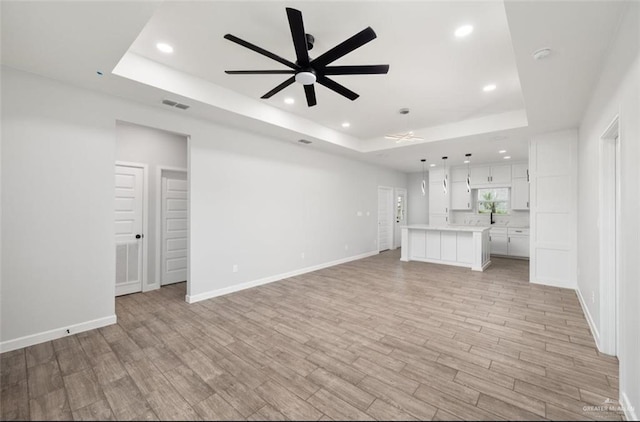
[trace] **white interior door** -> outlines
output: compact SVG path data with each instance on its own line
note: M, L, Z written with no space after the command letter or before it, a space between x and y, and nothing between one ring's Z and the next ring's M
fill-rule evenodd
M164 171L162 179L162 203L161 207L162 235L162 268L161 285L187 281L188 265L188 186L186 172L170 171Z
M144 172L143 168L116 165L115 170L115 225L116 247L116 296L142 291L143 267L142 263L143 241L143 184Z
M379 187L378 190L378 247L379 251L389 250L392 246L393 237L393 193L391 188Z
M400 188L395 188L394 213L394 249L401 246L401 227L407 224L406 221L407 192L406 189Z

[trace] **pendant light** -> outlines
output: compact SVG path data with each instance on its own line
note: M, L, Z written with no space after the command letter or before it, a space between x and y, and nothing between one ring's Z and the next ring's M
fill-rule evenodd
M421 184L421 188L422 194L424 197L426 194L426 180L425 165L426 159L421 159L422 165L422 174L423 176Z
M421 141L425 139L415 135L413 131L410 130L410 119L409 114L410 110L407 108L403 108L399 110L400 115L406 115L406 131L399 133L386 135L385 139L395 140L397 144L406 141L411 141L409 142L417 141Z
M447 190L448 188L447 184L448 180L446 170L446 160L449 158L445 156L443 158L442 156L443 164L443 170L444 174L443 181L442 186L443 184L443 190L445 195L447 194Z
M469 193L471 192L470 183L470 157L473 155L470 153L466 153L468 154L465 154L467 166L467 175L466 182L467 192Z

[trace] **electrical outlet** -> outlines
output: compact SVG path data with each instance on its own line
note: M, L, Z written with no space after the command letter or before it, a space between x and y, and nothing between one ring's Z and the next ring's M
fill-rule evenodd
M366 213L366 216L370 216L370 212L368 210Z
M345 250L348 250L349 248L348 244L345 244L344 248L345 246Z
M595 293L596 292L592 291L592 298L591 296L592 304L596 303L595 302Z
M305 254L303 251L301 254L301 259L304 259L305 258Z
M236 273L237 271L238 273L238 265L236 264L234 264L232 268L232 272Z
M362 211L357 211L357 216L360 217L364 214L363 213Z

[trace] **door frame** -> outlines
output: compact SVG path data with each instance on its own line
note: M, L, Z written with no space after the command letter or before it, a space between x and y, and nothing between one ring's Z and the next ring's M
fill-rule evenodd
M378 253L382 252L381 251L380 246L380 216L379 211L380 191L383 190L389 192L391 200L389 206L389 214L391 225L391 236L389 248L388 250L392 250L394 242L394 226L395 226L393 218L393 198L394 192L393 187L387 186L383 186L379 185L377 188L377 200L376 204L377 212L377 241L376 239Z
M599 296L601 303L600 328L600 351L610 355L617 355L619 342L619 283L620 219L620 145L619 117L617 114L600 137L600 184L599 188L600 218L600 273Z
M137 168L142 169L143 175L142 221L143 236L142 239L142 282L141 291L145 292L153 289L153 285L149 286L148 283L148 249L147 236L149 232L148 217L149 189L148 164L143 163L122 161L116 160L114 166L119 166ZM115 295L115 278L114 280L114 297ZM115 203L113 213L115 216ZM115 267L115 260L114 262L114 269Z
M392 207L394 212L393 215L393 248L394 250L402 246L402 241L401 236L396 244L396 239L397 235L396 230L395 215L397 203L396 202L398 195L400 192L404 193L404 207L405 225L407 221L408 197L408 191L406 188L396 187L393 190L393 205ZM401 232L401 228L397 228L398 231Z
M162 177L163 171L183 172L187 174L188 196L187 200L188 204L187 217L188 222L187 227L188 237L190 242L190 198L191 200L190 192L189 173L187 168L167 166L158 165L156 169L156 196L157 200L156 215L156 225L155 229L156 239L155 251L156 263L156 273L155 288L163 287L161 282L162 278ZM190 265L190 248L187 246L187 285L189 285Z

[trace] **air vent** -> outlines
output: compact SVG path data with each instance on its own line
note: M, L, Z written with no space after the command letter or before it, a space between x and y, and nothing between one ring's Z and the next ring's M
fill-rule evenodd
M310 144L313 142L305 139L301 139L297 141L300 143L305 144Z
M169 106L178 108L184 110L185 110L191 107L190 106L185 104L182 104L172 100L165 99L161 102L164 104Z

